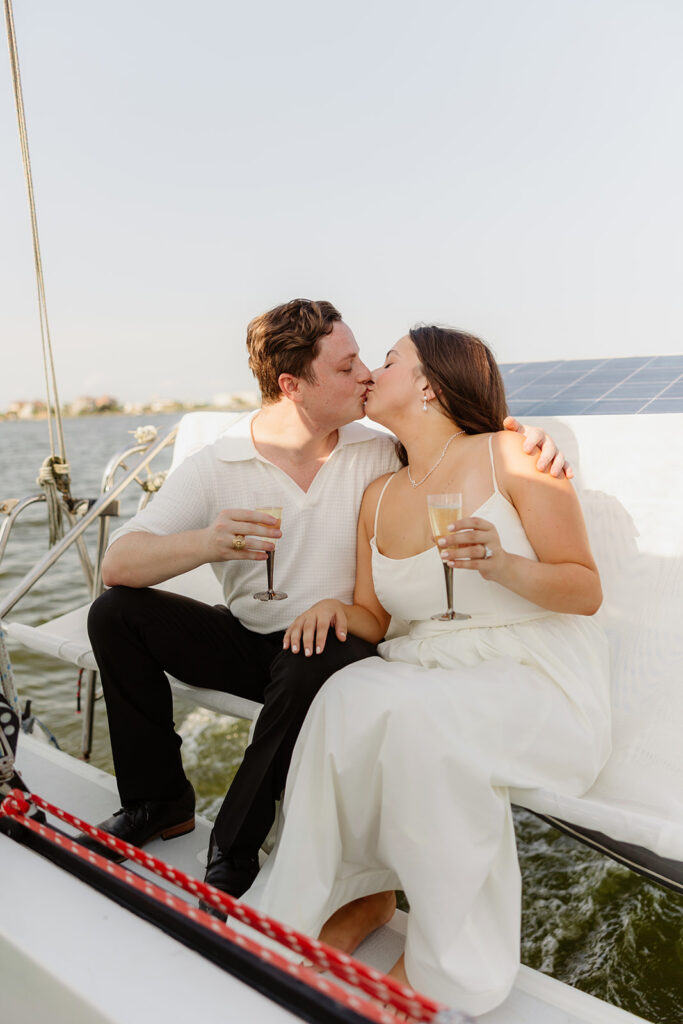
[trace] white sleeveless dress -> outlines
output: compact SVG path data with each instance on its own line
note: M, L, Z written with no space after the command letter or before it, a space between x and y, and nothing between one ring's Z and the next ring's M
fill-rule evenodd
M314 936L334 910L357 897L388 889L404 889L410 905L405 952L406 971L413 986L434 998L476 1015L493 1008L508 995L519 965L521 889L508 787L545 787L576 796L589 789L609 754L610 729L607 644L603 632L591 618L547 612L473 571L454 571L454 607L471 614L471 620L440 622L429 619L446 608L442 562L435 547L403 560L383 556L372 538L373 582L382 605L395 618L410 621L407 634L380 644L378 656L351 665L331 677L313 702L294 750L283 805L283 819L276 847L246 898L270 915ZM504 549L537 560L515 509L499 491L493 470L493 494L475 513L496 525Z

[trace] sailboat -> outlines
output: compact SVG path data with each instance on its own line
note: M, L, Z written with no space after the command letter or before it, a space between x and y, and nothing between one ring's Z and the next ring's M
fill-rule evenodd
M387 980L383 974L401 952L406 920L404 911L367 940L352 959L232 903L228 925L209 918L196 908L210 825L201 819L193 833L166 844L158 840L117 869L79 851L72 837L110 812L115 786L112 777L19 730L24 710L15 689L6 639L82 667L85 681L83 755L89 754L97 686L96 666L85 630L87 604L40 625L21 623L14 609L68 549L77 548L92 600L102 591L101 562L121 494L140 479L164 449L173 446L172 471L184 458L226 431L245 429L241 414L192 413L161 438L143 431L104 468L101 492L92 502L72 499L55 386L48 402L56 417L51 454L43 468L40 493L3 502L0 512L0 560L24 511L39 502L47 507L52 547L11 591L0 596L0 669L4 695L0 716L3 801L0 817L0 993L7 1018L27 1022L49 1013L52 1021L131 1022L153 1014L178 1022L193 1012L239 1020L394 1021L397 1009L413 1020L464 1021L466 1016ZM683 413L643 409L643 415L563 414L553 411L525 418L546 428L572 462L606 597L601 616L610 639L613 671L614 750L601 775L587 795L571 799L543 790L513 792L512 801L660 885L683 893L683 691L680 685L683 641L680 631L683 582L683 539L665 437L679 437ZM479 1019L489 1024L635 1024L640 1018L522 966L512 993L502 1005ZM174 693L221 714L255 720L259 705L207 688L190 688L172 679ZM208 566L162 585L212 603L222 596ZM48 368L51 361L35 210L31 200L34 241ZM512 411L517 383L534 383L523 364L509 367L506 380ZM601 368L576 365L573 387ZM94 560L83 542L88 529L97 533ZM683 372L681 362L659 367L669 375ZM25 125L22 134L31 197ZM623 380L641 371L621 366ZM11 2L4 0L10 26Z

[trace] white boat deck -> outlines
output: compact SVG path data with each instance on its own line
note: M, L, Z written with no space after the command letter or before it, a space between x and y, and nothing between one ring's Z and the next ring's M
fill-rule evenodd
M300 1019L188 948L31 851L0 834L0 990L4 1018L19 1024L32 1024L48 1015L52 1024L147 1024L150 1018L163 1018L166 1024L186 1024L190 1015L202 1019L254 1020L255 1024ZM22 735L17 763L30 789L93 824L110 814L118 799L113 777L31 738ZM643 1020L522 966L513 992L502 1006L478 1019L484 1024L637 1024ZM202 879L210 825L200 818L193 833L169 842L158 840L148 846L149 851L191 875ZM370 937L358 951L358 959L386 971L401 953L406 915L398 911L390 924ZM171 886L151 875L160 886Z

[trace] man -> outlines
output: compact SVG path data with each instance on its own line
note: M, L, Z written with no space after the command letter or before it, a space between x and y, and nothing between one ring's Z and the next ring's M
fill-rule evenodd
M210 841L206 880L234 897L246 892L258 871L258 851L274 819L275 802L282 792L294 744L311 701L328 677L346 664L376 653L371 645L351 635L342 640L331 634L323 654L300 657L281 648L284 630L299 613L319 599L335 596L349 604L353 595L357 513L368 482L398 465L392 439L354 422L361 416L370 372L362 362L353 335L331 303L294 300L253 319L246 332L249 363L261 390L263 408L180 465L152 503L113 536L103 564L103 580L110 588L90 608L89 630L106 700L114 761L122 808L100 827L140 847L154 838L184 834L194 826L194 792L183 771L166 671L187 683L226 691L264 703L252 739L217 817ZM209 561L223 586L225 605L213 607L149 587ZM278 581L290 596L286 602L254 602L252 593L263 588L266 553L278 538ZM283 506L283 530L276 521L255 508ZM556 453L551 441L543 464ZM560 455L552 471L562 468Z

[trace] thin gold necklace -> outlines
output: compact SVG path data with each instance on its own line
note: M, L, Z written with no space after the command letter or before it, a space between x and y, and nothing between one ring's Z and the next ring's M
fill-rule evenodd
M453 439L466 433L464 429L451 435L446 442L440 455L437 461L422 479L418 481L414 481L410 471L410 466L407 467L409 480L413 488L414 489L424 483L440 464L444 458L448 448Z

